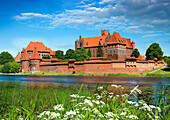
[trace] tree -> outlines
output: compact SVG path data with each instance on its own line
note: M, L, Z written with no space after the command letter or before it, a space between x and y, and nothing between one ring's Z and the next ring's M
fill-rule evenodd
M75 53L75 57L76 61L81 61L90 60L90 57L89 57L85 48L81 47L81 49L78 49Z
M20 64L19 64L15 62L10 62L6 63L2 69L2 72L5 73L18 73L19 72Z
M55 56L53 57L60 59L64 59L64 53L63 55L64 52L60 50L57 50Z
M51 57L49 55L45 55L41 58L44 59L51 59Z
M140 54L137 48L135 48L132 53L131 56L131 57L135 57L138 58Z
M104 54L102 48L100 41L98 46L97 53L97 57L103 57Z
M9 62L13 62L14 60L13 56L9 53L7 52L2 52L0 55L0 65L4 65L4 64Z
M88 56L91 57L92 56L91 53L90 48L88 51Z
M163 56L163 53L161 48L158 43L152 43L146 51L146 55L145 53L146 57L146 60L153 60L154 58L158 58L156 59L161 60Z
M167 66L170 67L170 57L167 61Z
M73 49L69 49L66 51L65 58L66 59L75 59L75 51Z

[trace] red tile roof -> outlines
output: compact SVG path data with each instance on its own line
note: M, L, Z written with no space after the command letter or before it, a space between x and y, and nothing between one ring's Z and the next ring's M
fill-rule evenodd
M21 58L20 60L21 56L21 53L19 52L15 58L15 62L19 63L20 61L21 63Z
M33 51L35 46L37 47L37 51L42 52L50 52L50 55L55 55L55 51L53 51L49 48L48 48L41 42L30 42L26 48L27 51Z
M51 63L51 59L42 59L42 61L50 61Z
M21 52L23 53L25 49L23 48Z
M140 55L140 57L139 55L140 60L146 60L145 56Z
M132 57L126 57L126 59L135 59L136 60L138 58Z
M131 42L131 40L126 38L121 37L119 33L115 32L114 32L110 39L107 43L108 44L117 44L117 43L126 45L127 48L133 48Z
M32 55L30 59L41 59L37 50L37 47L34 47L34 49Z
M119 43L120 44L125 44L126 46L126 39L121 37L119 33L115 32L114 32L109 41L107 44L115 44Z
M29 60L29 56L26 50L25 49L21 60L21 61L28 60Z
M75 62L77 60L73 59L69 59L70 62Z
M99 45L99 41L100 42L102 47L104 43L107 36L98 36L96 37L82 38L84 41L84 46L82 47L94 47Z

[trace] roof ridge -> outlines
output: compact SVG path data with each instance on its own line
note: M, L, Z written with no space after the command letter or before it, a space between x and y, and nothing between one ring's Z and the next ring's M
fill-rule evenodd
M29 59L41 59L37 50L37 47L35 45L31 58Z

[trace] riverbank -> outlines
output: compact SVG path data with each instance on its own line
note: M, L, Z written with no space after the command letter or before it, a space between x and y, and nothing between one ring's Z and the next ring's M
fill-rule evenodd
M113 84L108 86L108 84L103 84L99 86L97 85L90 89L87 85L83 85L71 87L66 86L68 85L61 86L56 83L54 84L49 83L42 87L42 83L38 84L39 83L31 83L11 82L0 82L1 107L0 108L1 112L0 113L0 119L32 119L36 120L51 119L65 119L67 120L75 118L84 120L97 119L129 119L127 120L136 119L148 119L148 117L155 119L159 119L166 120L170 114L168 110L168 98L170 97L165 97L164 103L162 100L164 97L159 91L158 94L162 96L157 98L158 104L154 102L155 98L153 96L153 100L147 100L145 93L141 92L140 88L134 86L132 89L127 89L126 86L117 85ZM166 96L169 91L165 91L164 93Z
M63 73L49 72L45 72L29 73L25 73L11 74L7 73L7 74L5 73L0 75L20 75L35 76L116 76L131 77L170 77L170 73L169 72L166 74L163 73L158 71L158 72L151 74L127 74L119 73L113 74L115 73L101 74L79 74Z

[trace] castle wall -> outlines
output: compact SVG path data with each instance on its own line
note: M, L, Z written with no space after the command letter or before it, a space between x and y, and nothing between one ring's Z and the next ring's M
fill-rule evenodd
M149 70L154 69L156 68L164 65L163 63L157 64L156 64L153 62L149 63L148 61L143 61L137 62L134 60L125 60L127 61L121 60L103 60L97 61L93 60L95 61L74 62L60 62L52 63L40 64L40 71L52 71L60 73L73 73L74 70L77 73L92 74L96 74L113 73L119 73L134 74L138 74L142 72L145 72Z
M126 49L126 57L130 57L133 51L133 49L127 48Z

